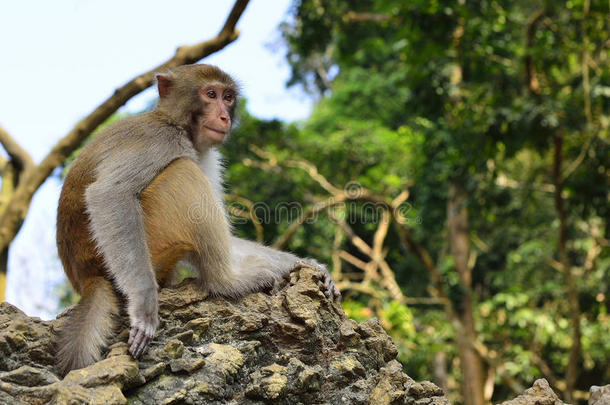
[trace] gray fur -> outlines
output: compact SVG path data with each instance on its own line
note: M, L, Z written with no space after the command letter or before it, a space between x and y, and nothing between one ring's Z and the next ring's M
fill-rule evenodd
M214 295L239 296L270 287L277 281L294 269L296 265L301 259L289 253L279 251L262 245L258 243L242 239L232 236L230 240L232 274L227 274L220 277L210 277L202 286ZM199 165L211 184L212 191L225 218L229 218L222 200L222 195L224 187L223 180L224 167L221 153L216 148L209 148L201 153L199 160ZM205 278L205 267L201 268L201 263L191 263L195 268L199 268L202 280Z
M119 311L117 298L109 281L101 277L97 277L89 295L83 298L84 302L74 307L61 330L58 342L58 371L63 375L70 370L84 367L100 359L101 350L107 346L107 340L112 334L116 326L115 316Z
M196 153L186 134L178 128L163 120L163 116L157 113L148 113L121 120L120 132L110 127L97 137L87 149L95 152L96 181L89 185L85 193L85 198L90 221L90 228L97 247L102 254L107 268L117 287L128 299L128 312L132 327L143 330L147 337L152 337L158 325L157 285L147 247L141 207L137 197L160 171L174 160L181 157L196 158Z

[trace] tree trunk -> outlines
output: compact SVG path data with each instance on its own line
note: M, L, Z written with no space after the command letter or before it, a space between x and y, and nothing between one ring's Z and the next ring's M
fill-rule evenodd
M2 178L0 189L0 218L5 210L8 202L12 197L20 178L20 172L14 163L14 160L10 160L5 164L0 173ZM9 246L5 246L0 253L0 303L5 300L5 295L8 266L8 252Z
M562 198L563 182L562 169L563 157L562 153L563 137L562 133L556 133L553 138L554 148L553 179L555 188L554 195L555 208L558 220L557 253L560 261L567 293L570 317L570 325L572 329L572 344L570 348L566 373L566 388L565 397L567 402L573 402L573 393L578 375L579 371L579 364L581 340L580 321L580 312L578 298L578 294L572 272L567 252L566 239L566 217L563 196Z
M470 242L468 224L467 193L460 181L452 180L449 185L447 208L447 219L449 231L451 253L453 257L456 269L459 275L460 283L463 292L461 308L458 304L458 316L463 327L462 331L456 331L458 350L462 375L462 389L465 405L484 405L484 385L485 381L482 360L474 348L473 344L476 339L475 321L473 314L473 307L471 285L471 270L468 263L470 252L469 246Z
M0 303L4 301L5 299L6 280L7 278L6 273L2 270L0 270Z
M433 358L434 383L442 389L446 395L448 391L446 356L444 352L436 352Z
M5 295L7 275L8 263L8 248L5 248L0 254L0 303L5 300Z

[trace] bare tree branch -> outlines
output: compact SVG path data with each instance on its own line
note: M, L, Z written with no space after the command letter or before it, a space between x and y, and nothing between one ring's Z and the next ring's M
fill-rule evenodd
M331 195L337 195L342 193L342 190L331 184L324 176L319 173L317 168L313 164L301 159L293 159L282 162L285 166L302 169L308 173L310 177L314 180ZM250 150L260 157L269 161L269 164L273 166L277 166L278 162L273 155L263 150L255 145L250 145Z
M1 125L0 127L0 142L9 156L13 162L14 167L20 172L19 174L23 173L28 171L34 167L34 163L32 159L28 153L23 149L17 143Z
M285 161L284 164L289 167L298 168L302 169L308 173L312 179L314 179L322 187L331 194L340 194L344 191L332 185L325 177L320 174L315 166L310 163L303 160L298 160L294 159Z
M542 183L534 185L521 183L513 179L509 178L503 173L499 172L496 178L495 184L501 187L516 189L523 189L527 188L536 191L550 193L554 193L555 189L555 185L551 184Z
M371 248L367 243L354 233L353 229L344 221L340 221L335 219L350 239L351 243L359 249L363 253L372 258L371 262L365 264L363 271L368 275L364 280L380 280L380 284L387 290L391 298L399 302L404 302L404 296L397 283L393 271L385 260L381 252L376 253L375 248ZM384 234L384 230L387 231L387 226L389 222L389 213L384 209L385 214L383 218L387 221L380 221L379 227L381 231L376 232L376 235ZM377 270L381 272L381 277L378 276ZM347 253L341 256L346 257ZM378 240L381 237L377 236Z
M260 221L256 215L255 210L255 205L249 200L245 198L238 196L234 194L224 194L225 201L230 200L234 201L242 205L248 209L246 210L242 209L230 204L226 204L227 208L231 214L243 218L249 219L252 223L255 229L256 233L256 238L259 243L262 243L264 240L264 230L262 226Z
M344 235L339 226L335 226L335 232L333 244L332 259L332 274L333 279L338 280L343 279L344 275L342 273L342 264L340 256L340 252L342 244L344 239Z
M393 20L392 16L385 14L379 13L361 12L349 11L344 15L343 20L347 23L358 23L371 22L378 23L389 22ZM397 21L400 19L394 19Z
M342 280L338 282L337 281L336 285L341 291L350 290L362 293L380 300L384 297L383 291L379 289L376 289L371 286L366 284L353 282L349 280Z
M390 216L387 209L382 211L382 216L379 221L379 225L374 235L373 240L373 258L376 260L382 260L385 256L383 251L384 243L386 237L390 222Z
M167 70L180 65L194 63L211 54L218 51L237 39L239 34L235 27L249 0L236 0L232 9L225 23L217 36L209 40L190 46L182 46L177 49L173 57L162 64L138 76L116 90L113 95L101 104L86 117L82 120L62 139L57 143L39 165L28 172L24 177L0 218L0 247L8 246L18 231L23 220L26 216L29 204L34 193L58 165L68 156L102 123L130 99L152 85L154 73Z
M290 238L298 228L300 226L308 219L320 212L327 210L344 202L345 198L331 196L331 197L324 201L320 202L308 207L304 211L299 218L292 222L285 232L274 242L272 246L277 249L281 249L286 244Z
M367 271L367 263L359 259L347 252L343 250L339 250L339 257L349 263L365 272Z

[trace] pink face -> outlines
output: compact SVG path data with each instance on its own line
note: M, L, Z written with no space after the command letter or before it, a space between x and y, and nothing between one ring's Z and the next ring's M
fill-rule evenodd
M199 90L199 96L202 102L203 112L198 123L200 141L213 145L220 144L229 133L231 128L231 109L234 105L235 101L235 93L232 89L221 83L217 82L213 82Z

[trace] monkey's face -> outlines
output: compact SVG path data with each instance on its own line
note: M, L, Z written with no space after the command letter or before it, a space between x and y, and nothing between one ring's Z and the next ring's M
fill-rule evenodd
M233 111L234 110L236 94L233 88L219 82L213 82L206 85L199 90L199 97L201 101L202 114L198 117L198 141L204 144L215 145L222 143L225 138L229 133L231 128Z
M180 126L188 131L188 135L197 151L202 152L211 146L218 145L225 140L231 129L238 91L238 87L230 76L214 66L202 64L178 66L167 73L156 74L160 100L157 109L173 119Z

